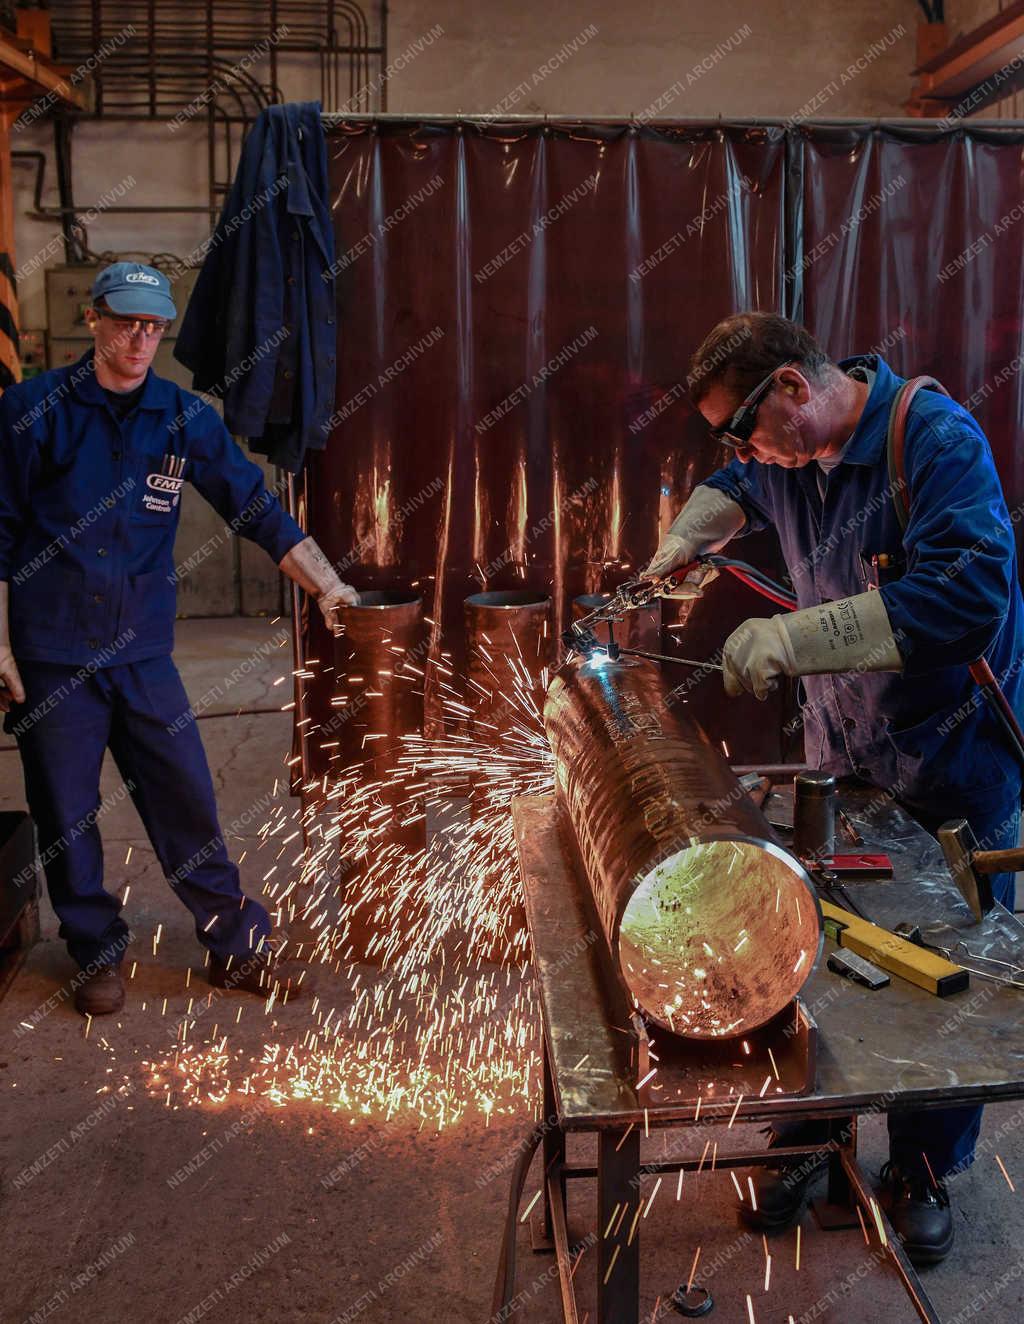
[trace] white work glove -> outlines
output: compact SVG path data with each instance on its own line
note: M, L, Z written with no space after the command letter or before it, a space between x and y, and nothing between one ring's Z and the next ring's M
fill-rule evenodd
M777 677L846 672L901 671L903 664L881 593L870 591L845 599L767 618L754 618L741 624L728 638L723 650L723 668L726 693L733 698L748 689L760 700L777 687Z
M337 615L335 608L342 606L358 606L360 601L358 592L349 585L339 580L338 584L315 599L322 613L328 628L334 636L340 636L345 630Z
M654 557L642 573L645 577L662 578L695 560L699 554L717 550L746 524L746 515L738 504L719 490L703 484L696 487L681 511L663 536ZM701 581L697 572L691 572L684 582L694 581L699 594Z
M8 608L9 602L9 585L7 581L0 581L0 711L8 712L14 703L23 703L26 696L18 668L10 645Z
M290 549L279 563L281 570L317 601L328 628L335 635L342 635L344 627L338 619L336 609L344 605L355 606L359 604L359 596L356 590L341 580L335 568L312 537L307 537Z

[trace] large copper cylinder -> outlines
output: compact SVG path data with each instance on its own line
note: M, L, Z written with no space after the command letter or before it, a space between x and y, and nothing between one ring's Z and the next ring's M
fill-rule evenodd
M662 599L656 599L646 607L629 612L620 620L612 624L612 635L615 643L619 646L657 652L662 650ZM588 594L575 597L572 604L573 619L577 620L609 602L612 594ZM602 623L595 628L594 632L600 644L608 643L608 624Z
M683 1037L706 1039L746 1034L769 1021L793 1000L815 969L823 943L821 911L809 877L798 860L784 849L762 813L745 794L722 754L690 716L665 702L669 688L656 664L627 657L611 663L602 657L590 661L575 658L563 667L550 686L544 714L547 735L554 754L556 786L573 829L614 966L631 1001L656 1023Z

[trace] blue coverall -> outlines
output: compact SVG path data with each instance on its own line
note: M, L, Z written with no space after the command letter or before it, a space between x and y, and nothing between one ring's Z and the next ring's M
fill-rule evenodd
M71 955L83 967L122 960L129 935L119 900L104 890L98 781L105 751L109 746L169 882L195 918L198 939L218 958L248 955L271 929L266 910L241 892L238 873L225 848L205 753L180 679L172 661L177 576L172 555L183 481L190 482L227 522L222 538L234 531L255 541L277 562L305 535L265 486L261 469L245 457L212 407L149 369L137 407L120 420L96 380L91 348L76 362L8 388L0 398L0 579L9 583L11 644L27 694L5 717L4 730L16 736L52 904Z
M907 530L900 529L887 469L886 432L892 399L902 382L881 358L872 354L841 362L844 371L861 364L876 372L862 416L842 459L826 478L824 500L819 493L817 464L791 469L735 459L706 481L738 502L748 517L740 535L773 525L801 608L879 588L904 662L903 672L806 676L801 680L805 754L808 765L842 776L856 776L889 792L931 833L948 818L966 817L984 849L1018 845L1022 770L966 667L984 653L1016 713L1021 714L1024 658L1024 606L1018 581L1013 526L1023 512L1008 510L987 439L968 411L938 392L920 391L913 404L906 429L905 466L911 506ZM982 1110L974 1107L889 1114L891 1155L901 1166L923 1172L922 1151L937 1179L971 1163ZM1009 873L992 876L994 895L1010 910L1014 905L1014 875ZM888 557L881 569L871 558Z

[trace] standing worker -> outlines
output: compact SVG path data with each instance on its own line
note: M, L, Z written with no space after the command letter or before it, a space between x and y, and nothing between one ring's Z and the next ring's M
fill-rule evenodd
M886 440L891 406L902 381L877 354L832 362L805 328L778 316L747 311L719 322L692 357L689 380L691 396L718 441L735 449L735 458L697 487L662 541L646 573L660 577L723 545L734 536L774 526L797 598L797 611L747 620L727 638L722 656L726 693L733 698L747 689L763 700L781 676L800 677L806 762L812 767L883 788L932 834L945 819L965 817L985 849L1018 845L1022 770L1003 731L976 689L967 666L985 654L1015 713L1021 709L1024 616L1011 521L986 437L970 413L941 393L922 389L914 398L904 434L909 516L904 530L894 502L901 499L889 477ZM949 1253L955 1233L944 1178L972 1163L982 1112L980 1106L889 1113L890 1160L882 1171L892 1197L892 1221L914 1263L934 1263ZM797 1217L815 1170L766 1172L757 1180L757 1211L743 1216L763 1228L784 1226ZM771 1144L817 1144L827 1136L823 1123L806 1122L775 1127ZM993 894L1009 911L1014 909L1014 875L993 875Z
M198 939L209 952L209 978L215 986L241 989L266 997L275 986L289 997L301 991L276 956L267 910L240 890L238 870L225 849L205 752L172 656L177 578L172 556L183 482L190 481L235 531L259 544L318 604L332 632L340 632L333 609L359 598L266 488L261 469L245 457L210 404L153 372L150 364L176 312L167 278L151 266L119 261L97 275L86 319L95 344L76 362L8 388L0 399L0 699L5 731L16 735L52 903L71 956L82 970L75 980L75 1005L84 1015L116 1012L125 1002L120 968L130 936L118 899L104 889L102 845L96 821L103 754L110 748L171 887L194 915Z

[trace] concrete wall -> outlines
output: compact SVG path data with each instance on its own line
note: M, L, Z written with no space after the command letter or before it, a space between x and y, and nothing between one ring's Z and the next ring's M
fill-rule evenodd
M897 116L909 87L919 10L914 0L863 0L857 4L816 4L795 0L719 0L715 3L666 2L629 5L617 0L523 0L514 7L489 3L467 5L461 0L394 0L389 9L389 54L393 60L439 23L445 32L389 81L388 109L395 111L487 112L502 109L523 113L628 115L645 111L668 93L667 114L679 117L791 116L891 33L891 45L865 65L820 106L819 115ZM565 51L576 40L575 54Z

